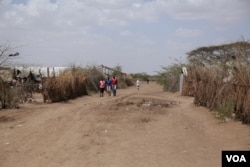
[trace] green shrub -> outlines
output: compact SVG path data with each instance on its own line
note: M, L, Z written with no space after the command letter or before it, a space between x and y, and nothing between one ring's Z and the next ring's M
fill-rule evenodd
M163 71L159 72L158 73L157 78L157 82L161 85L163 86L164 91L176 92L179 91L179 79L181 71L183 65L181 64L174 64L174 65L166 67L162 67Z
M220 119L231 118L234 111L235 101L236 100L232 100L232 99L227 101L223 104L219 104L221 105L217 107L216 112L216 114L217 112L216 117Z

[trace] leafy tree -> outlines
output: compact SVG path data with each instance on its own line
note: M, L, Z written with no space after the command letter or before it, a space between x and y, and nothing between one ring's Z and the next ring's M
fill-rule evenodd
M158 72L157 78L157 82L161 85L163 86L164 91L177 92L179 89L179 80L180 74L184 65L185 64L175 64L170 66L164 67L162 67L162 69L163 71Z
M204 66L209 65L214 65L225 66L229 61L245 62L246 64L250 64L250 42L240 41L228 44L226 44L213 46L203 47L198 48L187 53L189 62L194 65L200 65Z
M149 79L150 76L146 73L142 72L144 73L135 73L130 75L135 79L144 80L145 82L148 78Z
M115 66L113 69L112 76L118 76L122 74L122 67L119 65Z

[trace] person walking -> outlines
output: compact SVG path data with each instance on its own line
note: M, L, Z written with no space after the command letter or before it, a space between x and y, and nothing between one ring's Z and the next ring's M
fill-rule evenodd
M137 78L136 84L137 90L139 90L140 84L140 82Z
M109 96L111 96L111 81L109 77L108 76L105 82L106 84L106 90Z
M105 86L105 82L103 78L102 78L99 83L100 93L100 97L103 97L104 92L106 84Z
M116 77L114 75L111 80L111 81L112 88L113 96L116 96L117 92L116 88L117 90L118 81Z

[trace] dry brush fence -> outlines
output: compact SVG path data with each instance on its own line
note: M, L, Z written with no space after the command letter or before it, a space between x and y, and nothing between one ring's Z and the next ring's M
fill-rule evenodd
M202 106L209 108L211 110L216 110L219 115L222 118L233 116L239 119L244 123L250 124L250 42L240 41L238 42L216 46L202 47L198 48L188 53L189 65L189 72L188 76L184 80L184 84L182 94L185 95L190 95L194 96L194 104Z
M250 67L248 66L239 66L236 71L235 75L235 81L233 84L235 90L236 102L235 110L236 114L242 121L246 123L250 123Z
M86 76L82 73L72 72L68 71L58 76L60 77L44 78L43 81L43 92L44 102L55 102L64 101L78 97L83 95L87 95L86 82Z
M92 92L94 91L95 92L99 91L99 83L100 79L104 78L104 79L108 76L106 76L100 71L95 67L89 67L91 68L84 69L80 69L74 68L70 70L66 70L65 72L61 74L57 77L45 78L42 79L43 90L42 90L44 102L54 102L65 101L71 99L73 99L80 96L87 95ZM123 76L119 77L118 78L119 88L127 88L125 87L130 86L133 84L132 79L130 76Z
M28 98L32 98L32 92L37 91L38 89L38 93L42 93L44 102L53 102L66 101L70 99L73 99L80 96L87 95L93 91L97 92L99 89L99 83L100 79L107 77L100 71L96 67L83 69L79 67L72 67L65 70L59 74L59 76L54 75L51 77L42 77L41 81L37 82L33 82L33 80L29 78L26 82L17 84L15 86L11 86L9 83L5 82L0 78L0 108L10 108L17 107L19 102L26 102ZM129 76L125 76L123 77L119 77L119 88L125 88L133 84L132 78ZM40 89L40 84L42 85L42 89Z
M218 111L219 116L224 117L230 117L233 115L244 123L250 124L250 67L246 66L241 66L235 71L230 75L229 71L214 67L199 67L191 68L188 76L185 77L183 90L181 95L189 95L194 96L194 104L199 106L203 106L209 108L210 110L214 110Z

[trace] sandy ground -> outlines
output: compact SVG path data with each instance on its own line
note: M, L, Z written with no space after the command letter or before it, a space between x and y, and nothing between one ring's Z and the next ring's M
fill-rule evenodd
M163 92L161 87L155 83L150 82L148 85L144 83L138 92L134 86L127 89L118 89L118 95L109 97L106 93L102 99L96 94L75 99L67 102L51 104L35 103L23 104L20 109L14 110L0 110L0 167L184 167L221 167L221 150L250 150L250 127L235 121L223 122L215 118L213 113L202 107L195 107L193 104L193 98L180 96L177 92L175 94Z

